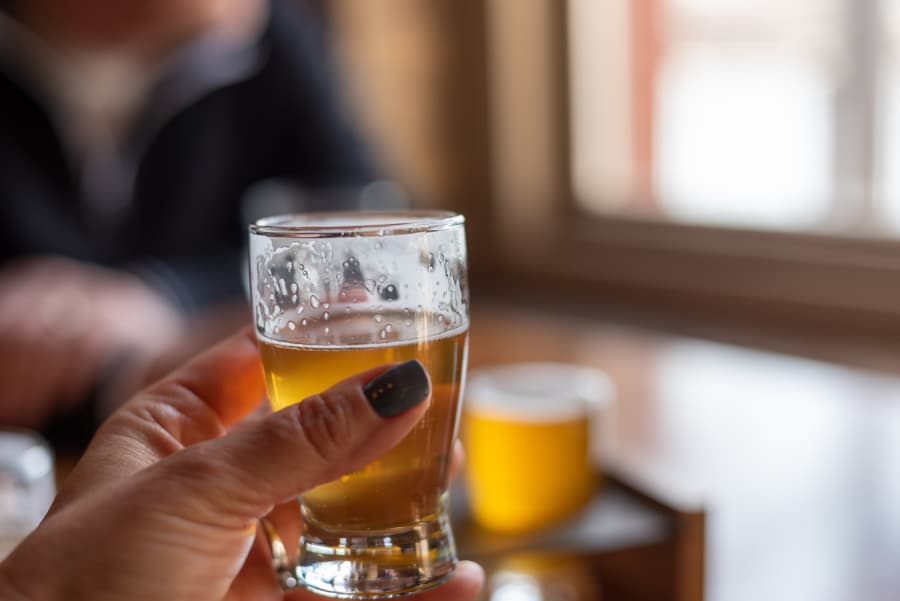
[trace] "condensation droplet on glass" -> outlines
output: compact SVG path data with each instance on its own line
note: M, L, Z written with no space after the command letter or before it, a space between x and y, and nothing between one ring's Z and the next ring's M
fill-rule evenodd
M305 307L305 306L301 304L297 307L296 311L298 315L302 313L304 311Z
M412 324L412 320L408 319L406 319L405 321L404 319L404 324L406 327L410 327Z
M292 261L288 261L286 264L286 268L289 273L293 272L294 265Z
M328 311L325 311L323 314L323 318L326 322L327 321L330 319L330 315Z
M308 279L309 278L309 274L307 270L304 269L302 272L303 277Z
M327 310L328 309L330 308L330 303L328 302L326 302L322 304L322 307Z
M364 283L365 288L369 293L373 293L375 291L375 287L376 285L375 281L371 279L367 279Z
M296 323L293 321L288 321L287 325L289 330L294 331L296 328Z
M380 291L382 298L387 301L392 301L397 300L399 296L397 290L396 286L393 284L389 284L381 291Z
M317 308L320 306L320 302L317 296L312 294L309 298L309 303L312 308Z
M324 333L327 334L331 333L330 332L330 329L327 325L324 329Z
M291 301L292 303L296 303L298 299L298 298L297 294L293 294L291 297Z
M265 326L265 321L262 315L263 314L258 314L257 319L257 324L260 329L263 329Z
M384 245L380 242L376 242L374 245L374 247L376 250L380 250L383 246ZM383 232L380 232L379 235L383 235Z
M351 307L347 306L346 308L345 306L345 313L350 314L352 310Z
M293 293L297 293L299 288L298 284L295 282L291 282L290 287L291 292Z
M287 287L284 278L280 278L279 281L279 288L281 292L282 295L287 295Z
M378 323L380 323L382 322L384 318L382 314L380 313L376 313L374 316L374 320Z
M308 324L308 320L305 318L304 317L301 321L301 326L306 327Z
M387 280L387 276L382 274L377 279L378 283L384 284L383 283Z
M433 253L429 253L428 257L427 270L429 272L433 272L434 270L434 261L435 261Z

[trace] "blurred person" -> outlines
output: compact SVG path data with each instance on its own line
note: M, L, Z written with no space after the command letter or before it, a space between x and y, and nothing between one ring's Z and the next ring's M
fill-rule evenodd
M249 422L246 418L260 403L265 388L253 334L248 330L222 343L126 403L102 427L65 484L44 522L0 564L0 597L11 600L90 599L142 601L309 600L319 598L303 589L283 594L273 571L266 538L257 532L259 520L265 516L286 542L299 535L299 510L295 498L300 492L360 468L389 450L415 426L429 405L430 383L424 368L416 362L383 366L346 379L325 392L278 412ZM463 561L449 581L414 598L424 601L466 601L476 597L484 578L479 566ZM396 383L388 394L373 394L375 379Z
M240 256L246 233L241 204L249 188L264 180L286 178L310 189L331 190L361 186L374 180L374 170L337 99L318 14L297 0L0 0L0 249L0 424L41 427L54 415L64 431L90 430L120 399L219 333L222 327L187 328L217 307L242 299Z

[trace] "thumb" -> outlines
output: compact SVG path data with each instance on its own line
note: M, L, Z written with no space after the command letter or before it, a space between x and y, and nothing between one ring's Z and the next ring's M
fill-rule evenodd
M282 410L251 426L216 439L192 446L159 463L157 467L166 473L155 482L162 483L168 497L177 504L183 517L204 522L235 519L241 527L267 513L275 504L291 499L304 491L360 468L384 454L399 442L425 414L431 389L429 376L420 362L413 360L386 368L382 367L348 378L328 390Z

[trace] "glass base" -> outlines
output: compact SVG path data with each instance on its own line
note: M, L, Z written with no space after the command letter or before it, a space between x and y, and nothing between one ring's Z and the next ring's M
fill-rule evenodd
M402 596L420 592L438 585L447 579L455 569L457 561L454 541L447 516L442 515L418 523L411 527L361 533L337 533L308 523L300 541L298 566L280 573L283 588L289 589L300 586L325 597L345 599L382 599Z

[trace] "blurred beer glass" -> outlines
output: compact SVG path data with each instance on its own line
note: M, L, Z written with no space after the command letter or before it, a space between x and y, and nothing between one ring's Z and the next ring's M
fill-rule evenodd
M486 586L486 597L488 601L595 601L601 597L596 575L590 559L576 554L531 552L506 556L494 565L489 565Z
M250 227L251 295L268 393L274 411L296 403L353 374L388 363L417 359L426 367L432 382L432 402L424 418L391 452L363 468L305 493L299 501L306 528L300 541L299 563L291 570L298 583L322 595L346 598L394 596L430 588L446 578L456 566L456 554L446 510L450 458L457 427L461 388L465 372L469 321L464 222L462 216L435 210L388 213L325 213L267 218Z
M55 495L54 465L52 453L44 440L34 433L22 430L0 431L0 559L5 558L19 542L23 539L40 523L50 506Z
M466 477L473 516L483 528L502 533L521 533L547 526L567 517L583 506L595 491L597 475L589 455L592 415L611 399L612 387L606 375L595 369L564 364L536 363L504 366L473 372L467 389L464 416L464 438L467 454Z

